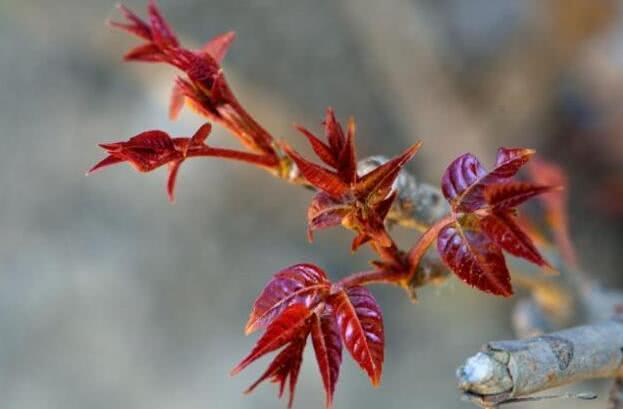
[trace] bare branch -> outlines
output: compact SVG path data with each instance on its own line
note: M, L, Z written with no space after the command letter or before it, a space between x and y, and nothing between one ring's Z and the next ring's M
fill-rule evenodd
M488 408L541 391L559 386L596 378L613 378L623 375L622 365L623 359L623 319L618 318L591 325L577 327L523 340L491 342L484 346L483 351L469 358L457 371L459 386L471 399Z

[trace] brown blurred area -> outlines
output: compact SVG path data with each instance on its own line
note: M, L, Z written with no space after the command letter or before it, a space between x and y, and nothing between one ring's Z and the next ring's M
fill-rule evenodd
M115 14L114 2L106 0L0 0L0 164L0 399L2 408L284 408L269 385L246 398L240 392L261 373L263 361L233 380L228 371L249 350L255 337L244 337L242 331L251 303L273 271L298 262L315 262L336 278L365 267L368 253L349 254L349 234L339 230L319 233L314 244L305 242L305 211L310 195L248 167L210 160L191 160L182 167L175 206L167 204L162 171L142 176L123 166L86 178L83 172L102 157L96 143L124 139L145 129L159 128L178 135L190 135L202 121L186 111L177 122L168 122L166 113L173 72L160 66L122 64L119 57L134 41L104 25ZM340 117L356 116L360 155L393 154L419 139L425 144L410 167L423 180L436 184L449 161L468 150L490 165L498 146L534 146L542 157L560 163L569 174L571 228L583 268L609 286L622 285L623 241L623 17L620 2L613 0L338 0L334 1L236 0L160 0L160 6L185 42L196 45L221 32L234 29L239 35L224 64L232 86L245 106L277 136L304 146L291 126L294 121L316 130L327 105L333 106ZM375 391L351 361L345 360L335 401L337 408L468 408L459 398L454 379L455 367L487 340L513 337L508 316L513 303L475 292L453 279L441 288L424 289L416 306L395 288L373 288L384 310L387 342L383 385ZM299 408L322 408L321 385L313 359L305 360L295 405ZM603 399L596 402L546 402L529 407L606 407ZM416 239L414 231L396 232L405 247ZM229 145L231 138L219 129L211 139ZM127 5L142 12L146 1L130 0ZM588 385L592 389L606 395L601 385Z

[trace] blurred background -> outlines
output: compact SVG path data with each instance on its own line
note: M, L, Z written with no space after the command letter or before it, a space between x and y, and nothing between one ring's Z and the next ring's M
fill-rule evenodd
M166 202L164 170L141 176L123 165L86 178L83 173L103 156L96 143L123 140L145 129L159 128L177 135L190 135L202 121L186 110L178 122L167 121L167 105L173 72L165 67L121 63L121 55L136 41L105 26L105 19L117 17L113 0L0 0L0 383L1 408L135 408L270 408L286 406L276 400L274 386L262 386L250 397L241 393L264 370L265 359L231 380L227 372L249 351L257 336L243 337L243 328L252 302L272 273L297 262L314 262L337 278L365 267L370 253L349 254L350 233L337 229L321 232L312 246L305 238L305 214L310 195L250 167L213 160L192 160L182 166L175 206ZM337 0L333 1L241 0L160 0L160 6L186 44L197 46L222 31L234 30L239 34L224 64L230 83L244 105L275 135L304 146L291 126L294 121L318 131L325 107L332 104L340 118L357 117L360 155L393 154L420 139L425 144L410 167L420 179L437 184L447 163L468 150L491 165L498 145L535 147L543 157L561 163L570 176L572 233L585 269L608 286L620 286L623 254L623 4L614 0ZM385 313L387 346L383 385L375 391L350 359L345 359L335 401L336 408L466 408L456 389L454 369L486 341L513 337L509 319L513 302L483 295L452 279L441 288L424 288L415 306L397 288L373 288ZM295 401L296 408L320 408L323 404L321 382L308 349ZM597 384L580 387L601 393L598 402L544 402L528 407L604 408L605 387ZM406 247L415 241L416 232L402 230L397 234ZM225 145L232 139L219 129L210 138ZM143 14L145 0L129 0L126 4Z

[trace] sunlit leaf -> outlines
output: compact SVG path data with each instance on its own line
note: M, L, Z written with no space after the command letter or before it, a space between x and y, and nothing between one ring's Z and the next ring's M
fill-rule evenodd
M322 295L329 290L330 284L323 270L313 264L298 264L287 268L275 274L254 303L245 331L247 334L271 324L284 310L294 304L301 304L311 309L320 301Z
M331 298L331 304L334 309L338 327L344 344L353 358L368 375L373 385L378 387L381 379L384 356L384 335L382 313L378 304L367 288L356 286L339 292Z

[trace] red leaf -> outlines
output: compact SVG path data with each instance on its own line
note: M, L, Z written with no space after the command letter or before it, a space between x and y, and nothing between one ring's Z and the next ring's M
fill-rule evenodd
M111 155L109 155L101 161L99 162L90 169L87 172L87 176L88 175L96 171L109 166L120 163L125 161L124 159Z
M400 171L405 164L413 158L421 146L421 142L418 142L406 150L400 155L379 166L360 178L355 187L355 195L360 198L368 197L372 195L377 196L379 200L385 199L389 193L394 182Z
M498 246L486 235L475 227L466 229L457 223L446 226L441 230L437 239L437 245L438 251L445 263L458 277L469 285L492 294L508 297L513 293L510 281L510 274L508 270L502 253Z
M176 35L161 14L156 4L155 0L148 0L148 12L151 25L151 31L154 42L162 48L178 47L179 45Z
M109 24L114 27L118 28L135 35L141 38L146 40L151 41L151 31L150 27L146 23L130 10L122 5L120 3L117 7L124 16L129 23L122 23L111 21Z
M329 291L330 285L325 273L319 267L309 264L298 264L287 268L275 274L255 302L247 324L244 330L247 334L271 324L285 309L295 304L302 304L311 310L321 299L323 294Z
M327 306L322 315L314 314L311 323L311 334L316 358L323 383L326 396L326 405L327 409L331 409L336 384L338 380L340 368L342 360L342 344L338 327L330 306Z
M535 153L534 149L520 148L509 148L499 147L496 157L496 168L494 171L497 177L505 179L509 178L515 175L521 167L527 163Z
M138 46L132 49L123 56L124 61L134 61L157 62L161 62L165 60L164 56L160 48L156 45L152 43L148 43L143 45Z
M337 121L333 110L330 106L326 111L325 119L324 123L325 127L325 135L333 152L336 153L336 156L342 151L345 141L344 133L339 123Z
M231 376L235 375L259 358L268 353L276 350L296 339L309 331L309 318L312 313L304 304L293 304L283 311L267 328L265 332L255 345L250 354L246 357L230 372Z
M236 36L235 32L231 31L229 32L223 33L213 38L202 47L202 52L209 54L217 63L220 63L224 58L227 52L230 47Z
M485 201L484 192L486 187L491 184L503 182L514 176L517 172L530 158L534 154L534 150L515 148L500 148L498 151L496 165L492 171L487 172L478 159L471 154L464 154L451 163L442 178L442 189L443 193L455 212L472 212L482 207Z
M290 148L285 148L286 152L294 161L302 174L308 182L319 189L324 191L336 199L338 199L348 191L348 186L340 179L338 175L326 169L305 160L300 155Z
M326 164L334 168L338 168L338 163L337 159L334 155L330 147L323 142L309 131L303 127L299 126L295 128L305 135L317 156Z
M467 153L454 160L448 167L442 178L441 185L444 196L452 206L453 208L457 208L461 205L462 195L472 186L487 174L485 169L480 162L474 155ZM466 203L461 206L463 208L476 209L482 205L482 201L478 200L474 203Z
M372 384L377 387L380 383L384 356L384 335L382 313L374 298L366 287L354 286L336 293L330 301L334 309L338 327L344 344L353 358L368 375Z
M175 201L175 188L177 177L178 172L180 167L183 160L174 161L169 163L169 174L167 184L167 193L169 201L172 203Z
M355 150L355 144L354 140L355 136L355 123L353 118L349 119L346 141L338 158L338 173L345 182L349 184L356 182L357 176L357 162Z
M550 266L543 258L535 246L530 238L519 226L513 219L511 214L507 212L495 212L480 219L479 223L485 234L491 238L494 242L504 250L514 255L525 259L540 266Z
M498 210L504 210L513 208L533 197L556 189L556 187L539 185L525 182L509 182L505 183L499 183L487 185L484 190L484 195L486 203Z
M341 224L342 220L350 211L350 206L334 199L322 190L313 197L307 213L308 227L308 236L310 243L313 239L313 231L339 225Z
M245 394L251 393L260 383L270 378L272 383L279 383L279 392L278 396L281 398L285 389L286 383L289 377L289 397L288 408L292 408L295 392L295 388L303 358L303 353L306 341L307 334L300 336L293 341L276 356L267 369L256 382L253 383L245 392Z

